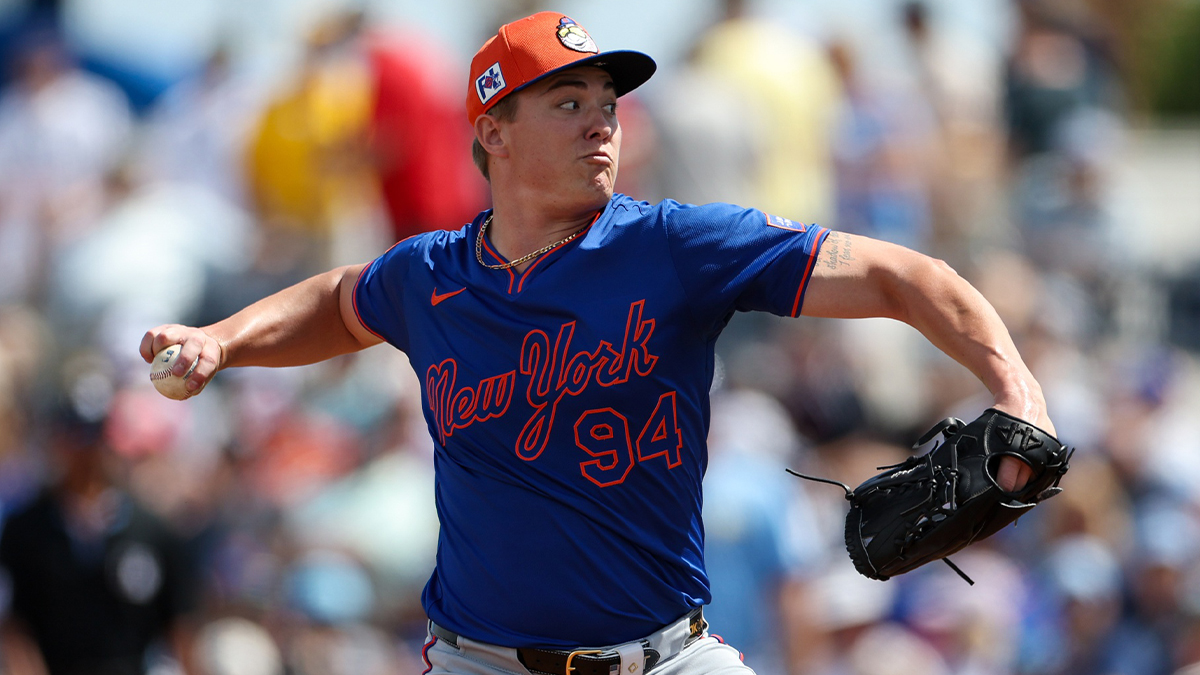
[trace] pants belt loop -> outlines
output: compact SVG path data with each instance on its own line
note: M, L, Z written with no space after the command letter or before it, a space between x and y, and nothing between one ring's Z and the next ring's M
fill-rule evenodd
M643 667L647 665L646 654L646 650L643 642L639 641L622 645L615 649L620 659L618 672L624 675L643 675Z
M702 608L698 607L647 638L650 647L660 654L659 664L674 656L697 639L702 636L708 624L703 619Z

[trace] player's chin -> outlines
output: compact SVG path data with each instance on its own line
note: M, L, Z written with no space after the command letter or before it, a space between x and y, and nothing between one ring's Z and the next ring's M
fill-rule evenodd
M588 182L588 190L595 195L597 199L602 199L602 203L607 203L611 198L615 190L615 171L606 168L590 174Z
M612 198L614 190L610 182L605 184L593 184L588 191L585 201L587 210L603 210Z

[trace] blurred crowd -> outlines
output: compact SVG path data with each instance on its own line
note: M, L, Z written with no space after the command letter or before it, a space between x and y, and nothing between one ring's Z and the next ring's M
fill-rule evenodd
M1195 286L1126 254L1139 231L1113 208L1114 177L1138 120L1115 3L1021 0L1005 4L1012 34L995 44L949 28L930 3L890 3L885 36L820 35L737 0L724 0L679 63L663 62L653 85L621 102L624 143L618 190L639 198L748 204L790 218L901 243L947 260L996 306L1042 385L1061 438L1078 448L1062 494L998 535L955 556L976 586L936 564L882 584L856 575L843 549L843 493L791 479L785 465L853 484L912 453L911 440L946 415L973 419L990 401L979 382L901 323L735 317L718 347L705 508L711 625L762 675L1193 675L1200 672L1200 384ZM461 89L468 60L420 31L379 25L361 11L334 12L311 25L294 65L264 78L221 44L191 73L148 93L144 81L80 48L62 28L62 2L36 1L0 16L0 613L0 673L27 674L377 675L421 672L425 620L418 600L437 547L431 451L415 375L403 355L383 346L307 368L226 370L193 401L171 402L153 391L137 348L142 332L164 322L204 325L329 266L370 260L400 238L429 229L459 227L487 205L486 185L471 165ZM544 7L517 1L495 23ZM882 65L873 38L893 46Z

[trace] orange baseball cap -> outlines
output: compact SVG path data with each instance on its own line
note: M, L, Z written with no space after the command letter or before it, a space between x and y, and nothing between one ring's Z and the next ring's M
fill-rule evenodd
M653 58L641 52L626 50L600 52L594 41L582 26L561 13L546 11L506 24L480 48L472 60L466 103L468 121L473 124L477 118L505 97L551 74L568 68L589 65L603 68L612 76L617 96L622 96L647 81L657 69Z

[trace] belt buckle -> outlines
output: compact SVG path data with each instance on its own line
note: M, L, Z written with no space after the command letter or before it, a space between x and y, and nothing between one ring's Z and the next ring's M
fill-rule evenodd
M585 655L591 655L604 653L605 650L595 649L589 650L573 650L567 655L564 673L564 675L571 675L571 673L574 668L572 665L572 661L576 656Z

